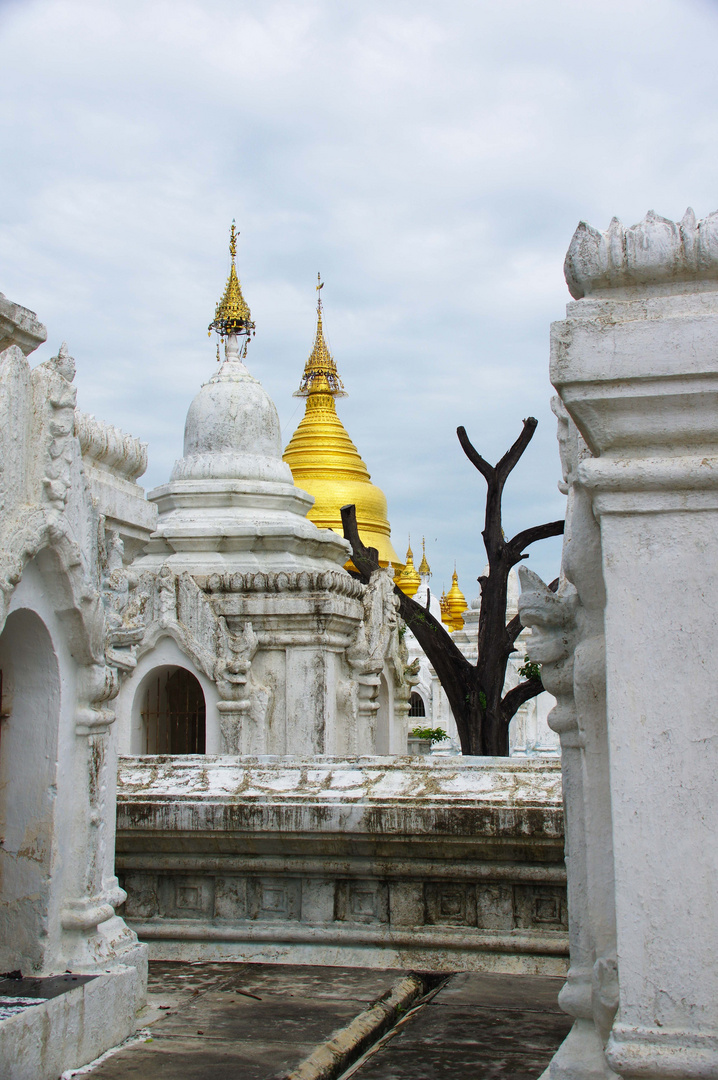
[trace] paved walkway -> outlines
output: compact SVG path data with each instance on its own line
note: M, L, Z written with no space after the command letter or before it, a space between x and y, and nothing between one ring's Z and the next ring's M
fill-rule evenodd
M294 1072L315 1050L399 984L406 971L230 963L200 964L154 962L150 966L148 1009L141 1019L141 1037L92 1067L63 1074L97 1080L144 1080L164 1077L179 1080L277 1080ZM485 1080L509 1076L516 1080L537 1080L571 1025L555 1004L561 980L542 977L461 974L451 976L425 1003L409 1009L392 1032L344 1074L360 1080L430 1080L445 1077Z
M546 1068L553 1054L568 1033L572 1021L557 1008L556 999L563 980L544 977L466 974L455 974L427 1004L414 1010L353 1069L343 1075L361 1080L439 1080L450 1077L454 1080L491 1080L510 1077L514 1080L536 1080Z

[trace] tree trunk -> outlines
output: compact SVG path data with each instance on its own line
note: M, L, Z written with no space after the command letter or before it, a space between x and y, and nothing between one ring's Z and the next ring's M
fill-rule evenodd
M509 723L522 704L543 691L540 678L528 678L503 695L507 663L515 648L515 641L523 628L517 615L506 624L508 577L512 567L527 556L522 549L539 539L563 534L564 522L558 521L526 529L508 542L503 535L501 502L505 482L532 438L538 421L528 418L518 439L495 466L491 466L475 450L462 427L457 429L459 440L468 458L483 475L487 483L485 525L482 534L489 565L489 574L478 579L482 585L478 641L478 660L475 666L466 659L444 627L429 611L429 597L425 609L394 585L403 620L414 634L433 667L446 694L456 722L463 754L478 756L509 756ZM351 545L353 562L362 580L368 582L372 572L379 568L378 551L364 546L359 536L354 505L341 507L344 535ZM550 587L557 587L558 579Z

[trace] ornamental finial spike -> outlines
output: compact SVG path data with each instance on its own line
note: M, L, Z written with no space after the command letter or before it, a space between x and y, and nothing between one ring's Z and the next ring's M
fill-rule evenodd
M231 268L222 298L217 304L213 321L209 325L209 332L215 330L221 337L244 336L248 339L253 334L255 327L249 307L243 297L235 263L238 233L234 220L231 225L229 249L231 257Z
M426 558L425 545L425 537L422 536L422 559L418 571L420 575L431 576L431 572L430 567Z
M322 290L324 285L318 272L316 289L317 293L317 323L314 347L307 361L300 386L294 396L305 397L322 394L329 395L333 398L347 396L342 382L338 375L335 362L330 353L323 334L322 305Z

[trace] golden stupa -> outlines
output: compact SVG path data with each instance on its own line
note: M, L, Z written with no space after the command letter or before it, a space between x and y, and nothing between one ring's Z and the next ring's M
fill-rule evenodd
M314 346L306 364L300 387L294 396L307 397L305 414L284 452L284 461L290 466L296 485L314 496L315 502L308 514L309 519L320 528L330 528L343 536L340 508L348 504L355 504L359 532L364 544L378 549L380 565L401 568L402 564L391 544L386 498L381 490L371 482L369 472L336 413L335 398L346 395L333 358L326 344L323 333L321 291L323 285L318 274L317 328Z
M463 612L469 608L464 595L461 591L458 584L458 576L455 568L453 574L451 588L446 596L446 605L450 621L449 624L452 630L457 630L463 628Z
M419 573L414 566L413 555L409 540L409 545L407 549L405 565L403 569L395 577L395 583L408 597L414 597L420 586L421 582L421 578Z

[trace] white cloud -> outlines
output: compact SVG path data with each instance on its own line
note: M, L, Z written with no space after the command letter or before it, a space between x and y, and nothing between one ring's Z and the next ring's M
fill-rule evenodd
M215 364L206 329L227 271L226 230L233 216L241 229L239 272L259 330L248 361L275 399L288 436L299 418L293 393L313 337L314 274L325 275L326 328L350 397L338 406L350 433L388 498L396 548L425 531L439 585L456 559L468 594L484 560L478 549L482 482L462 456L453 431L462 422L487 458L499 457L530 412L541 420L536 438L507 492L507 531L562 513L547 371L549 321L561 316L566 297L562 258L579 217L605 228L613 213L633 223L650 207L675 218L691 203L700 215L716 209L716 5L682 0L606 0L591 6L568 0L452 0L440 8L423 0L313 0L157 2L25 0L0 4L1 86L3 292L36 310L50 330L46 356L66 337L77 360L80 404L150 441L150 485L163 481L179 451L187 402ZM532 553L532 565L549 577L555 573L557 546Z

